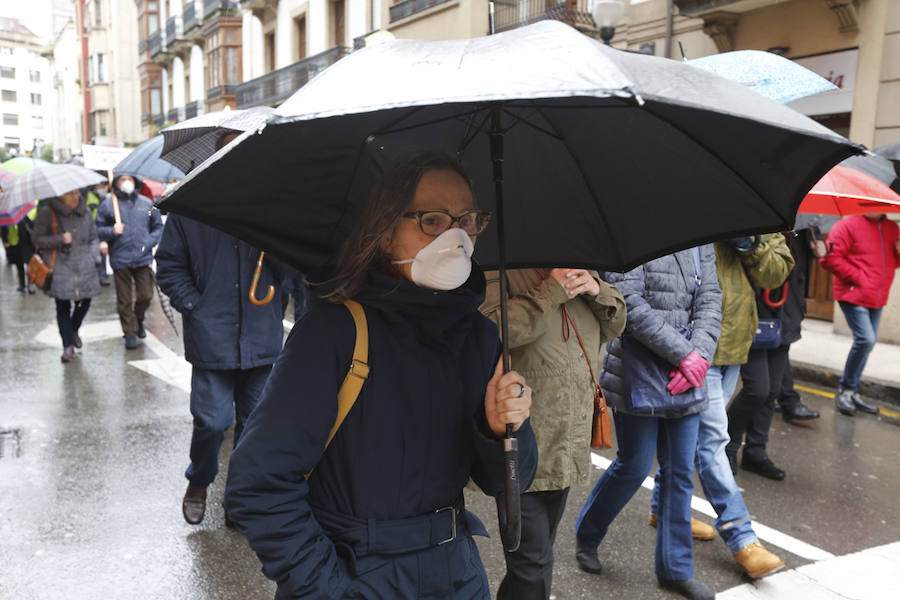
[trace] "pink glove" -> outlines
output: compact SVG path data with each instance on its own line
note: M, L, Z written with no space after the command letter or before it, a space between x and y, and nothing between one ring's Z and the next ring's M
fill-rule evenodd
M686 380L690 383L692 387L701 387L709 367L709 362L705 359L695 350L694 350L683 359L677 368L684 376Z
M667 387L668 390L673 396L687 391L693 387L685 378L681 372L677 370L673 370L672 374L670 374L671 379Z

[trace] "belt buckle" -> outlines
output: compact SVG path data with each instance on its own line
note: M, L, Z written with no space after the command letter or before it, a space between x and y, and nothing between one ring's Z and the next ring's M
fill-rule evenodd
M436 510L434 514L438 514L444 511L450 511L451 515L451 534L448 538L441 541L436 544L439 546L454 540L457 538L456 510L453 506L446 506L448 507L443 507Z

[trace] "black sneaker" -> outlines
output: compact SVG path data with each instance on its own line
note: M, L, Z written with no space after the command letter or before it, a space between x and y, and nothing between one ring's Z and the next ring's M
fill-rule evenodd
M146 338L146 331L144 327L143 321L139 321L138 323L139 327L138 328L137 337L142 339Z
M786 475L785 471L779 468L767 457L763 460L759 461L748 458L745 453L741 463L741 469L756 473L762 476L773 480L780 481L784 479Z
M696 579L684 580L673 580L658 578L658 581L661 587L679 594L682 596L691 600L714 600L715 594L709 587Z
M602 565L598 559L596 547L592 547L576 542L576 560L580 568L584 571L595 574L602 574Z
M819 412L808 408L799 401L796 405L789 409L786 407L782 407L782 416L785 421L796 421L811 420L820 418Z
M125 349L137 349L138 345L137 337L133 336L125 336Z

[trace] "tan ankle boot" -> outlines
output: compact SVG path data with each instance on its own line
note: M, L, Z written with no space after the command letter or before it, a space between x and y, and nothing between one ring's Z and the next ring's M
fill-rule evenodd
M738 553L734 555L734 559L737 565L750 577L754 579L760 578L773 573L781 569L785 566L782 560L777 556L765 549L759 542L755 542L744 547Z
M691 520L692 539L706 541L715 539L715 529L711 526L692 517ZM657 527L658 521L657 515L650 514L649 519L649 524L653 527Z

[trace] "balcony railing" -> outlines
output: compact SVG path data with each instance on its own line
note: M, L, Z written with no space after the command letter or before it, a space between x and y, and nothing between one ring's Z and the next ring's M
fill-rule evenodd
M213 100L221 96L226 95L231 95L235 93L235 89L237 86L233 84L226 84L214 87L207 90L207 101Z
M202 113L202 105L200 101L193 101L186 104L185 109L185 119L189 119L197 116Z
M149 36L148 40L149 50L151 56L157 55L162 52L162 34L161 30L158 30Z
M577 27L593 27L594 23L590 10L590 0L520 0L516 2L497 2L495 10L495 28L498 32L528 25L543 20L558 20Z
M282 101L308 82L311 78L349 53L349 48L338 46L319 54L302 60L286 67L273 71L255 79L237 85L235 91L237 108L244 108L262 105L272 105Z
M451 0L404 0L390 6L390 22L392 23L417 13Z
M232 0L203 0L204 8L204 19L219 10L226 11L237 8L237 2Z
M192 29L199 26L202 22L202 15L198 14L196 1L192 0L187 0L184 7L183 14L183 32L187 33Z
M157 127L162 127L166 121L166 116L162 113L152 115L151 119L153 124Z
M138 53L139 55L143 55L146 51L148 46L148 43L146 39L143 39L139 41L138 46Z
M182 15L175 15L167 20L166 27L166 38L167 44L171 45L174 41L183 39L182 19Z
M166 122L176 123L185 120L186 116L186 107L177 107L175 108L171 108L167 111L166 116Z

